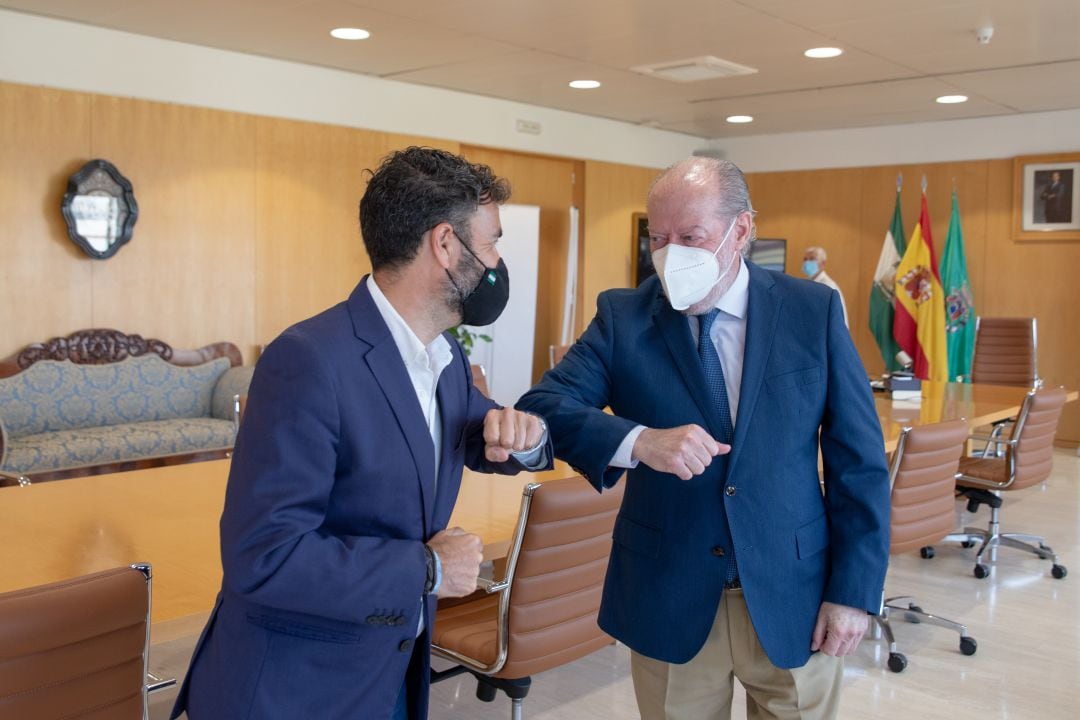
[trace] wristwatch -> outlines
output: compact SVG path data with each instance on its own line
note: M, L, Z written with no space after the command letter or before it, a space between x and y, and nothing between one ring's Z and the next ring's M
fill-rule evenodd
M437 576L436 561L434 551L428 546L424 544L426 567L426 578L423 593L426 595L431 593L435 586Z

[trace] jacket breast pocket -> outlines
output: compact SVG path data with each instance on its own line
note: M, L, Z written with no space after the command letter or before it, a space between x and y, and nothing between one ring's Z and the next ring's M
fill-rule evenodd
M829 541L827 515L823 514L816 519L797 528L795 532L798 558L805 559L821 551L827 547Z
M765 378L767 392L771 394L798 387L815 384L821 381L821 366L816 366L778 374Z
M616 519L612 537L615 543L632 551L655 559L659 554L661 539L661 531L657 528L652 527L621 516Z

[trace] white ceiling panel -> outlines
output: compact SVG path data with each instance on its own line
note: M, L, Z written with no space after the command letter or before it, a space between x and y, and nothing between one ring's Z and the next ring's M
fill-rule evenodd
M1016 112L1080 107L1080 0L607 0L286 0L0 0L0 6L158 37L330 67L660 127L706 137L915 122ZM753 75L679 84L631 73L631 66L690 58L709 54L758 69ZM330 38L329 29L346 24L371 31L369 40L348 43ZM838 44L846 53L836 59L811 61L801 55L808 47ZM937 94L966 93L972 100L957 107L933 103ZM598 91L574 91L565 85L571 79L597 79L604 84ZM735 112L755 115L752 125L734 127L723 120ZM976 43L975 28L992 23L995 32L989 45Z

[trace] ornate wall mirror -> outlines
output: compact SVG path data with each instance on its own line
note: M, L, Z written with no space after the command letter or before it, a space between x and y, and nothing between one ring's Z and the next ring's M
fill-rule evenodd
M103 159L95 159L87 163L70 178L62 204L62 210L70 239L94 259L105 259L116 253L122 245L130 240L138 212L131 183L109 162Z

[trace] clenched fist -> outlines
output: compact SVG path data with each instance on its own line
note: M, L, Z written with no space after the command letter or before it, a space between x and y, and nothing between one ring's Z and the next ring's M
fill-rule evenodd
M427 544L438 556L442 571L442 581L437 593L441 597L464 597L476 590L480 566L483 559L481 539L477 535L466 533L461 527L453 527L440 532L433 536Z
M716 441L700 426L691 424L663 430L655 429L646 429L641 432L634 444L632 458L641 461L654 470L673 474L683 480L689 480L693 477L702 474L710 464L713 457L730 452L730 446Z
M519 452L536 448L543 436L543 425L537 416L508 408L489 410L485 417L484 423L485 457L492 462L506 462L512 452Z

